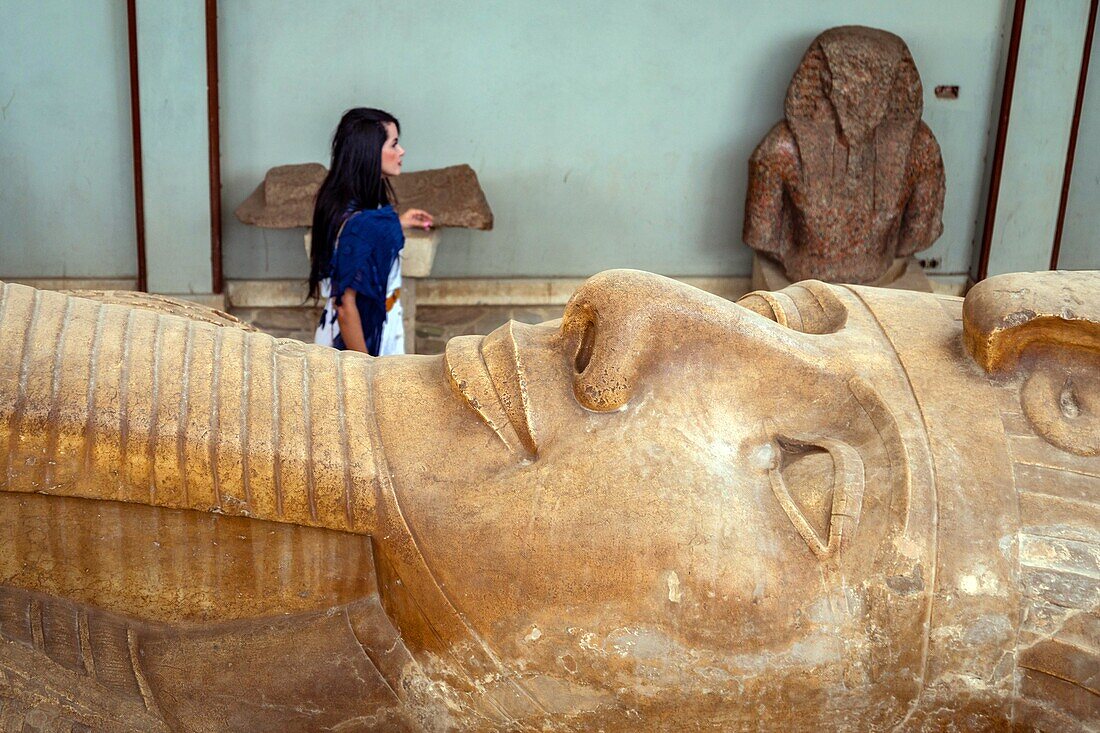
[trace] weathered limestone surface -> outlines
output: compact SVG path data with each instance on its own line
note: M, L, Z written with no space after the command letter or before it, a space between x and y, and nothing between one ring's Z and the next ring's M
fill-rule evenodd
M434 227L453 227L483 230L491 230L493 225L493 215L473 168L464 164L444 168L405 173L390 180L397 198L397 207L401 212L411 208L423 209L433 214Z
M277 166L269 170L261 183L254 191L234 212L241 223L269 228L311 227L316 196L327 173L326 167L318 162Z
M193 302L158 294L121 290L61 290L64 294L108 304L116 304L132 308L149 310L155 313L181 316L191 320L205 322L217 325L229 325L238 327L248 331L257 331L250 323L244 322L233 315L217 309L204 306Z
M930 247L942 232L942 212L945 188L943 163L936 139L921 118L923 108L921 79L903 39L882 30L856 26L832 28L818 36L807 51L788 88L784 120L775 125L750 158L743 236L745 244L780 263L790 281L814 278L830 282L867 283L880 279L894 261Z
M551 731L1090 730L1097 726L1100 632L1100 381L1100 273L1011 275L980 282L966 298L810 281L747 296L735 304L659 276L611 270L579 286L560 321L536 326L510 323L488 336L457 337L441 355L374 359L172 315L9 285L0 293L0 729L120 731L511 730Z

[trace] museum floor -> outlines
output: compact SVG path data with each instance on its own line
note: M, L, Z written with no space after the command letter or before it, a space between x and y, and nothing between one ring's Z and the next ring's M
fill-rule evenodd
M561 317L562 306L421 306L417 308L416 354L441 354L447 340L455 336L473 334L487 334L510 319L527 323L537 323ZM239 308L230 310L233 315L276 337L312 341L314 325L319 317L319 310L298 308Z

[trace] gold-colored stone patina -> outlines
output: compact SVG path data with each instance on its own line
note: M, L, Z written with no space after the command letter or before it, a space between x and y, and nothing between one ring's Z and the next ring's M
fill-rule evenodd
M0 538L0 728L84 731L501 730L1089 730L1098 722L1100 463L1097 449L1099 273L1019 275L981 282L966 299L809 281L729 302L656 275L614 270L592 278L575 293L560 323L505 326L487 337L454 338L443 355L376 359L246 332L236 327L7 285L0 300Z

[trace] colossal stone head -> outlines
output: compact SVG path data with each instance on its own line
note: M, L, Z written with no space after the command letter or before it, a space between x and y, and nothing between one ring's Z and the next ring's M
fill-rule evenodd
M782 265L789 280L814 278L834 282L868 283L883 275L894 258L905 257L931 246L942 231L944 173L938 145L922 118L922 85L913 60L902 38L878 29L850 26L828 29L813 41L790 82L785 105L785 120L774 127L752 154L743 237L747 245Z
M592 278L575 293L561 321L453 339L443 355L376 359L140 310L6 285L0 312L0 438L5 452L0 565L0 701L22 719L126 730L822 730L994 728L1015 724L1085 729L1095 709L1096 640L1100 401L1100 274L1038 274L984 282L962 299L809 281L732 303L656 275L614 270Z

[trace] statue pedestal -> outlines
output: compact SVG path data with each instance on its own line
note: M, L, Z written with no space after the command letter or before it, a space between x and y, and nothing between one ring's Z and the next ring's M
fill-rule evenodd
M405 334L405 353L410 354L416 353L416 294L418 281L422 278L429 276L440 238L439 230L415 230L405 229L405 246L401 253L402 263L402 278L401 301L403 309L403 319Z
M897 258L880 278L866 285L923 292L932 292L931 283L918 262L912 257ZM776 291L792 284L779 264L757 253L753 259L752 286L754 290Z

